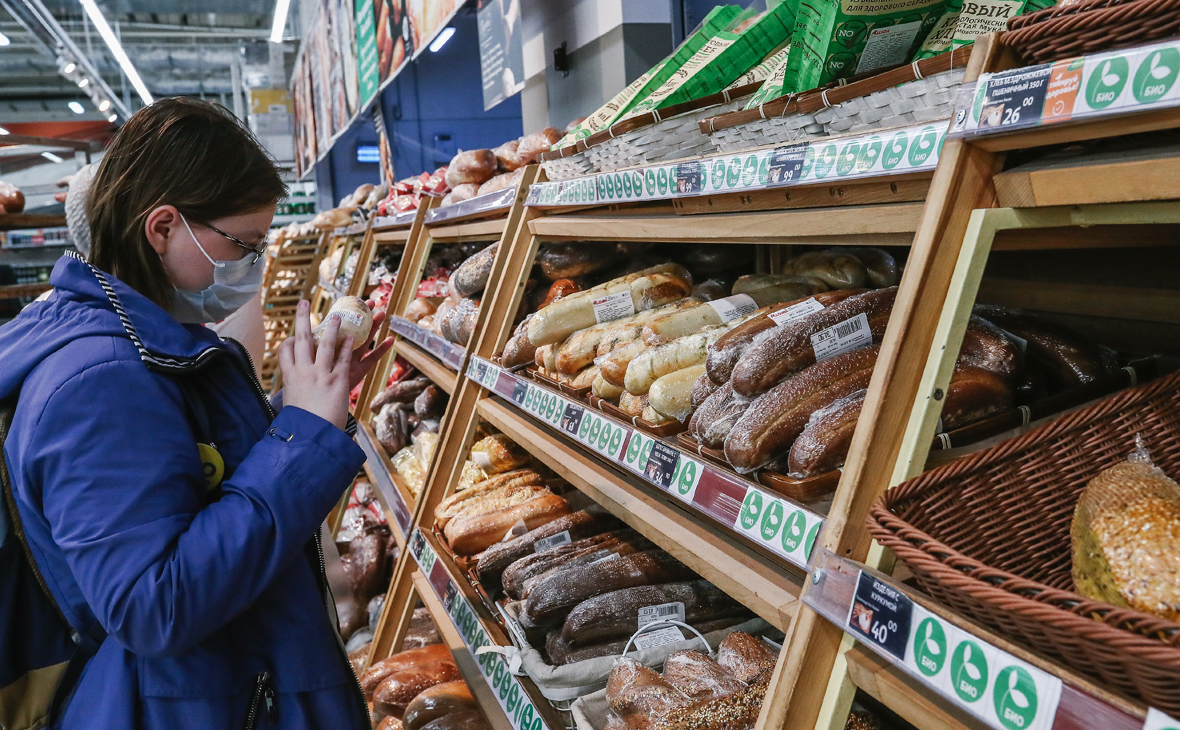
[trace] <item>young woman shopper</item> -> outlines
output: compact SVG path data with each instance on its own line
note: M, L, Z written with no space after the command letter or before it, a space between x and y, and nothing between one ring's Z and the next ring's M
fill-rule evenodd
M0 400L17 397L15 415L4 449L18 511L35 563L67 621L79 635L99 644L53 727L123 729L243 728L368 728L367 711L336 631L317 538L319 526L361 467L364 454L344 431L350 389L391 344L352 357L351 340L334 352L336 319L315 346L306 301L299 305L296 332L279 350L285 386L281 406L268 403L241 348L202 326L223 318L260 293L264 240L284 188L273 163L242 124L218 106L171 98L142 109L120 130L94 178L88 208L92 247L88 258L63 256L52 273L53 293L0 330Z

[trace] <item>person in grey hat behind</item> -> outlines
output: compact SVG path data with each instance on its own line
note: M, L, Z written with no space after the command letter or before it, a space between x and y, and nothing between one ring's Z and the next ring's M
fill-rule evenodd
M98 163L92 163L84 166L69 179L67 192L64 201L67 225L71 242L79 252L88 257L91 245L90 228L86 212L86 200L91 182L98 167Z

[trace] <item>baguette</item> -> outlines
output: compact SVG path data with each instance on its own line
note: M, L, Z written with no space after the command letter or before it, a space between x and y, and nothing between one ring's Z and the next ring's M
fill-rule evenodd
M867 317L873 343L879 344L889 320L897 290L894 288L874 290L853 296L789 326L774 328L763 333L734 367L731 379L735 392L748 397L759 395L769 390L789 375L800 372L816 362L811 336L861 314Z
M696 411L690 423L690 429L700 444L708 448L722 449L726 438L736 422L743 416L750 406L751 400L735 393L731 383L727 383L716 390Z
M531 458L527 451L502 434L494 434L475 443L471 448L471 459L487 473L496 474L520 468L527 464Z
M813 276L820 279L832 289L848 289L864 287L868 282L868 273L858 257L835 250L809 252L788 260L783 266L782 273L786 275L805 276Z
M537 349L528 339L527 331L528 325L528 317L515 328L512 336L506 344L501 357L501 365L506 368L512 368L532 362L536 358Z
M790 276L778 274L758 274L739 277L733 287L733 294L743 293L753 298L759 306L769 306L781 301L791 301L827 291L831 288L823 281L815 277L803 276Z
M647 394L636 396L624 390L619 398L618 407L626 414L633 417L637 417L641 416L644 410L649 407L649 399Z
M445 524L440 525L445 534L446 528L457 519L473 517L525 502L547 492L547 488L542 485L516 484L511 484L489 492L477 498L465 502L462 507L449 518Z
M864 392L837 400L825 408L815 412L809 420L805 428L792 445L788 461L789 471L792 476L806 478L831 471L843 465L864 403Z
M564 641L561 630L554 630L547 635L545 647L550 663L556 666L561 666L600 657L609 656L616 657L621 655L630 636L629 632L626 637L578 647L571 647ZM751 612L745 612L719 619L695 622L690 624L702 634L707 634L729 628L754 616Z
M594 247L585 245L556 243L544 246L535 259L547 281L556 281L566 279L573 279L590 275L607 268L617 260L618 254L613 250L606 254Z
M649 405L643 409L643 411L640 416L641 420L645 421L649 424L658 426L673 420L665 416L657 411Z
M555 366L559 373L573 374L592 363L599 348L606 339L627 328L640 325L676 305L667 306L640 312L630 316L593 326L574 333L561 343L555 346L554 353Z
M850 247L839 249L839 251L856 257L865 267L869 285L875 288L884 288L898 285L900 278L900 270L894 257L883 249L874 247Z
M449 280L449 286L460 298L468 298L483 292L489 278L499 246L497 242L465 260L452 274Z
M651 408L664 417L686 423L692 414L691 397L693 387L698 379L705 374L705 364L699 364L662 375L652 383L648 395Z
M564 561L592 553L605 551L638 536L633 530L625 528L589 536L552 550L537 554L527 555L515 561L505 569L502 575L503 586L507 595L516 600L521 598L524 585L530 579L560 564Z
M370 407L371 412L378 413L384 405L391 403L411 403L432 383L427 377L416 377L416 378L401 380L390 385L371 400Z
M1113 351L1090 341L1068 328L1046 319L1018 309L978 304L973 311L1009 333L1023 339L1027 344L1027 357L1045 371L1050 388L1055 392L1072 389L1113 373L1118 369Z
M534 471L527 469L520 469L509 472L502 473L480 482L465 490L460 491L442 500L435 510L435 519L444 526L446 521L466 507L466 503L508 485L539 485L543 483L540 475Z
M516 561L535 554L535 546L538 541L563 532L567 533L572 542L604 530L613 529L619 524L617 519L595 505L589 509L578 511L557 519L504 543L493 546L482 554L476 568L481 583L494 588L500 583L503 572Z
M635 323L618 327L608 332L603 338L596 349L596 358L602 358L624 346L640 339L644 325ZM660 310L651 310L655 312Z
M788 455L790 448L806 426L813 413L841 398L867 387L880 349L875 345L845 353L816 364L771 389L757 399L734 425L724 441L725 458L742 474L769 465Z
M729 331L716 342L710 350L706 363L710 379L718 385L728 382L735 364L749 348L758 334L778 326L773 316L785 309L813 300L823 307L829 307L855 294L862 293L862 290L832 290L789 301L776 303L760 311L743 323Z
M551 625L562 621L571 609L583 601L609 591L636 586L687 580L695 577L688 568L663 551L653 550L636 553L619 559L581 566L552 576L533 589L525 603L523 615L535 626Z
M600 374L599 366L591 365L580 371L572 380L571 385L574 389L590 388L595 380Z
M619 347L608 354L601 360L600 367L603 378L611 385L621 388L625 386L627 370L632 360L650 347L640 339L636 339Z
M527 579L520 590L520 598L526 601L534 588L552 576L601 561L615 560L641 551L655 548L654 544L642 538L637 538L633 540L619 541L615 543L605 543L601 549L559 560L542 572Z
M1024 366L1023 357L1011 340L1005 335L1004 331L986 319L973 315L969 320L956 364L963 366L972 366L991 371L1011 382L1015 382Z
M721 323L721 317L713 308L695 300L690 300L675 311L668 312L646 323L642 332L642 340L649 346L664 344L682 336L692 334L704 327Z
M592 394L598 397L609 401L613 401L619 398L626 390L610 383L604 377L600 369L599 373L596 376L592 384Z
M587 600L577 605L566 618L561 631L562 638L568 647L577 648L614 639L628 637L638 630L638 613L641 608L679 601L684 606L685 622L695 626L699 622L708 621L745 614L745 607L706 580L691 581L631 587L603 594Z
M656 380L671 373L694 366L704 364L711 345L717 341L728 329L723 325L709 326L699 333L681 337L658 347L652 347L638 354L629 362L624 378L624 387L634 395L641 395L647 392Z
M710 380L707 373L701 376L694 385L690 397L690 403L695 412L719 387Z
M597 299L614 294L629 293L634 311L643 311L676 301L686 296L692 290L688 280L675 265L661 265L619 278L600 286L568 296L537 312L530 322L529 339L535 345L553 344L562 341L575 332L598 324L593 302Z
M436 685L462 679L452 658L415 666L392 673L377 686L372 695L374 708L378 712L401 717L409 703L423 691Z
M570 512L569 507L564 497L544 492L534 498L522 503L475 515L462 515L447 524L444 534L455 553L459 555L475 555L502 540L505 534L519 521L523 521L527 529L534 529Z

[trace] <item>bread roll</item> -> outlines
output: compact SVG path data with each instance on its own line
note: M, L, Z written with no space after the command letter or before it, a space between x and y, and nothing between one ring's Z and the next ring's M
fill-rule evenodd
M482 195L488 194L509 188L514 188L518 186L523 176L524 169L519 169L515 171L497 175L481 185L477 194Z
M655 730L685 730L689 728L696 730L749 730L753 728L759 715L771 676L768 672L743 689L719 699L701 701L686 705L674 707L657 720L651 727Z
M603 376L600 368L592 384L592 395L609 401L613 401L620 397L625 391L624 389L607 382Z
M500 243L496 242L466 260L454 271L449 280L449 285L459 297L470 297L483 291L490 275Z
M666 658L663 671L663 679L694 701L719 699L744 689L746 685L739 681L716 661L696 650L680 650L674 652Z
M491 150L485 149L462 151L455 156L447 167L446 182L453 190L459 185L468 184L480 185L490 179L495 175L498 163L495 155Z
M600 368L592 365L583 369L573 379L570 384L574 389L590 388L595 380L600 374Z
M444 414L448 399L446 393L436 385L431 384L414 400L414 413L420 420L440 419Z
M439 304L443 301L443 297L417 297L407 307L403 315L404 318L413 322L417 323L424 317L435 314Z
M479 711L469 710L446 715L433 720L422 726L420 730L491 730L491 726Z
M373 692L385 678L396 672L419 665L440 661L445 661L451 657L450 652L444 644L436 644L429 646L403 651L388 658L374 663L359 679L361 689L367 699L371 701Z
M534 361L537 349L528 339L528 320L527 318L518 325L507 343L501 356L501 365L506 368L513 368Z
M531 457L525 450L503 434L496 434L487 437L473 444L471 451L471 457L487 474L497 474L520 468L529 463Z
M428 378L422 377L416 377L402 380L391 384L378 395L373 398L370 404L370 410L377 412L385 405L389 403L412 403L426 388L432 384Z
M536 554L535 547L538 541L563 532L568 533L571 542L618 526L618 520L596 506L588 510L581 510L556 519L511 540L491 547L482 554L476 568L481 583L494 588L499 584L503 571L519 559Z
M632 659L622 658L615 663L608 679L606 690L606 699L611 709L631 728L645 728L675 708L689 704L689 699L653 670Z
M520 157L518 149L520 141L518 138L504 143L492 150L497 160L500 170L508 173L523 167L527 163Z
M696 382L705 372L705 365L699 364L669 373L658 378L652 383L648 394L650 407L664 417L686 423L692 414L691 395Z
M376 726L376 730L403 730L404 728L401 719L391 715L383 718Z
M1056 392L1072 389L1117 371L1117 363L1112 351L1088 340L1069 328L1022 310L978 304L972 311L1009 333L1023 339L1027 344L1027 357L1041 366L1048 376L1050 387Z
M570 244L556 243L547 245L537 253L536 261L547 281L557 281L563 279L575 279L593 274L607 268L617 260L618 254L614 251L604 252L595 246L584 244Z
M446 197L449 199L449 204L459 203L477 196L479 184L473 183L465 183L459 185L453 186L451 191ZM446 206L448 202L444 200L441 205Z
M439 323L439 327L443 337L450 342L464 347L468 345L478 322L480 302L474 299L463 299L446 313Z
M786 275L803 276L813 276L820 279L832 289L848 289L864 287L868 282L868 273L859 259L854 256L834 250L810 252L792 258L783 265L782 273Z
M478 706L465 681L460 679L435 685L421 692L408 704L402 718L405 730L418 730L424 725L440 717L457 712L477 710Z
M745 294L753 298L759 306L769 306L778 302L791 301L827 291L831 288L821 279L809 276L758 274L740 276L733 286L733 294Z
M628 391L635 395L641 395L647 392L656 380L673 372L698 365L703 366L710 348L716 341L729 330L723 324L706 328L697 334L687 335L662 345L650 348L634 356L628 363L623 384Z
M376 711L381 712L398 717L402 717L407 706L420 692L436 685L457 680L461 678L453 659L448 659L425 664L421 664L392 673L383 680L372 693L372 700Z
M383 448L390 454L395 454L406 446L409 433L406 412L401 408L402 404L390 403L383 406L373 419L374 435Z
M706 373L700 377L694 385L690 397L690 403L694 411L702 405L719 387L711 381Z
M15 214L23 212L25 204L25 199L22 191L16 186L6 182L0 181L0 204L6 213Z
M456 555L474 555L501 541L507 532L519 521L523 521L527 529L534 529L570 512L568 504L564 498L547 492L543 492L534 498L522 503L475 515L462 514L449 522L444 533Z
M520 140L517 150L520 158L526 164L537 162L541 154L550 150L553 144L559 141L562 135L559 131L552 127L548 127L540 131L527 135Z
M989 415L1012 408L1014 397L1014 392L1010 380L995 372L972 366L956 366L945 396L941 416L943 430L949 431Z
M717 662L739 680L748 684L773 669L777 661L778 655L768 644L760 639L743 632L732 632L717 647Z
M866 270L869 285L874 288L883 288L898 285L900 278L900 270L894 257L883 249L874 247L851 247L838 249L839 252L848 254L858 258Z
M641 416L644 409L650 405L648 395L644 394L639 396L634 395L626 391L619 396L618 406L623 412L630 416L635 417Z

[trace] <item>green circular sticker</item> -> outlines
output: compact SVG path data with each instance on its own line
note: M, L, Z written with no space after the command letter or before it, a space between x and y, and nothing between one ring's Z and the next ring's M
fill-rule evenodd
M758 186L764 186L768 183L769 175L769 171L770 155L764 155L758 168L757 179Z
M640 171L634 171L632 174L633 182L632 186L636 197L641 196L643 189L643 173Z
M860 149L859 143L853 142L846 145L841 152L837 161L836 170L837 176L845 176L851 172L855 167Z
M609 446L612 455L617 453L622 441L623 433L621 428L614 428L612 434Z
M781 538L781 544L784 551L788 553L792 552L797 549L804 539L804 531L806 528L806 518L801 511L795 510L787 520L783 528Z
M724 183L725 164L723 160L719 158L714 160L711 170L710 179L710 184L713 189L719 189Z
M925 676L932 677L938 674L945 664L947 652L947 641L944 629L939 621L933 618L927 618L919 625L914 637L913 652L914 660L920 672Z
M1010 730L1022 730L1029 727L1036 715L1038 703L1036 684L1029 672L1020 666L1011 666L999 671L993 690L993 700L996 714L1002 724Z
M761 535L763 540L768 542L772 541L779 531L782 525L784 513L783 504L776 499L765 512L761 521Z
M800 169L799 178L801 180L807 177L813 170L817 156L816 148L812 146L808 146L805 151L804 158Z
M1088 105L1093 109L1104 109L1115 102L1123 90L1129 75L1129 65L1127 59L1121 55L1113 58L1104 59L1095 69L1086 85L1085 96Z
M741 184L744 187L752 187L757 177L758 169L758 163L757 156L751 155L746 161L742 169Z
M679 478L675 486L680 495L686 495L691 491L696 475L698 467L697 462L690 460L686 460L683 468L680 472Z
M656 174L654 170L648 169L645 173L645 179L646 191L648 195L656 195Z
M753 529L758 523L763 504L763 496L757 489L749 489L743 503L739 518L742 529L747 530Z
M608 446L610 442L613 430L612 425L608 422L603 422L603 428L597 440L597 445L599 450L605 450Z
M964 702L971 703L980 699L984 694L988 683L989 671L986 657L979 645L969 640L965 640L959 644L951 658L951 678L953 690Z
M911 166L916 167L920 167L935 153L938 139L938 130L933 127L926 127L922 131L915 139L910 147L909 154L909 161Z
M804 558L809 559L820 529L821 523L817 522L808 533L805 544L804 551Z
M857 57L853 52L840 52L829 56L825 64L825 69L828 74L834 78L843 78L852 75Z
M609 175L605 177L606 190L608 198L615 198L615 188L614 181L613 177Z
M869 28L865 22L858 20L850 20L838 26L835 32L835 39L837 43L845 48L852 48L863 42L867 36Z
M1162 99L1172 87L1180 74L1180 52L1173 48L1163 48L1150 53L1140 64L1135 75L1133 85L1133 94L1140 103L1150 103Z
M623 189L626 197L632 197L632 179L630 175L624 175L622 179Z
M592 443L598 440L600 434L602 429L603 423L600 419L595 419L590 432L589 441Z
M660 168L657 173L657 179L659 194L664 196L668 191L668 168Z
M856 161L856 168L858 173L866 173L873 169L882 152L883 144L882 140L878 136L874 136L862 145Z
M622 198L624 194L623 187L623 180L624 176L618 173L614 175L615 186L619 198Z
M826 177L836 163L838 155L836 146L830 143L817 153L814 165L814 175L817 179Z
M740 178L742 162L740 157L734 157L729 163L726 170L725 179L725 186L730 188L735 187L738 183Z

